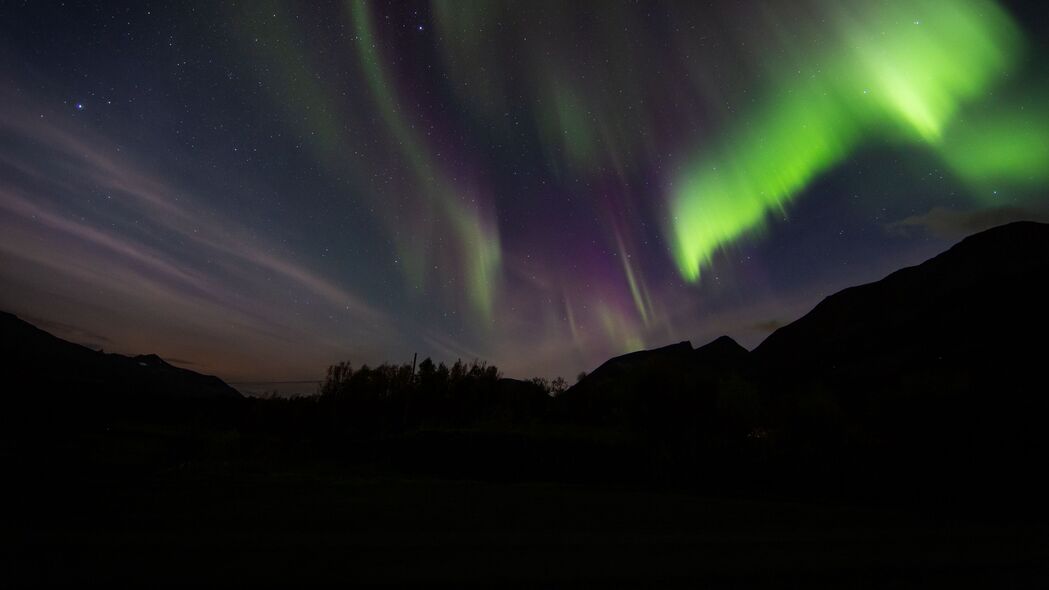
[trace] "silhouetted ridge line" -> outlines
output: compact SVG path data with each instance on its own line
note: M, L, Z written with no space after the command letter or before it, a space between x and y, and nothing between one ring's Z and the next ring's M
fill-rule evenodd
M2 315L1 356L23 396L46 401L10 421L9 426L34 433L53 426L55 414L66 412L68 427L108 428L115 423L153 433L141 424L202 424L235 432L215 440L221 462L249 448L263 465L278 451L401 473L493 479L622 482L682 486L713 493L792 496L797 498L858 497L939 503L952 498L1009 500L1011 506L1045 501L1041 470L1049 451L1043 427L1049 418L1049 396L1044 395L1045 334L1049 334L1049 224L1018 223L976 234L927 262L828 297L802 318L778 330L751 353L726 336L694 349L688 341L611 358L567 390L563 381L505 379L496 367L482 362L445 364L423 358L415 371L411 364L354 367L347 361L330 367L319 396L292 400L245 400L232 404L215 403L232 391L220 381L170 366L157 356L104 355L55 338L11 316ZM126 394L115 403L99 404L87 420L69 395L115 393ZM116 413L149 393L169 395L178 402ZM54 404L48 394L66 394Z
M217 377L173 366L155 354L140 355L132 357L96 351L58 338L6 312L0 312L0 357L6 377L17 387L61 393L65 395L115 395L175 398L241 398L241 394Z
M1010 365L1045 348L1038 339L1049 325L1044 308L1049 298L1049 225L1032 222L1017 222L969 236L945 252L917 266L901 269L874 283L847 288L828 297L802 318L775 331L753 351L754 360L768 371L780 371L789 376L814 371L842 371L859 364L878 375L907 364L958 361L982 351L984 363L992 360ZM880 369L872 363L885 363Z

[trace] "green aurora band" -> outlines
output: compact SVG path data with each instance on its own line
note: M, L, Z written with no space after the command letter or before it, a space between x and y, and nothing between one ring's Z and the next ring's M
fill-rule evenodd
M1017 103L1011 101L982 105L973 112L967 111L965 120L959 120L946 130L939 152L957 176L978 189L974 194L991 205L999 189L1036 188L1049 183L1049 107L1048 92L1039 92Z
M617 258L615 267L587 269L557 287L570 337L579 349L600 341L617 343L617 353L643 347L649 335L672 331L662 285L653 283L652 255L666 259L666 250L647 252L648 237L636 221L657 222L678 274L696 282L718 251L759 233L814 181L867 146L888 144L931 151L969 191L977 206L998 207L1049 183L1049 90L1010 86L1029 79L1009 76L1023 67L1021 34L1009 15L992 0L837 2L830 0L749 3L747 27L737 27L740 9L670 1L650 7L622 1L593 6L546 0L522 4L509 0L432 0L427 14L432 20L413 42L431 44L448 85L425 89L453 105L440 116L462 135L453 142L466 153L476 146L517 144L518 150L496 150L536 170L526 183L543 180L538 197L566 195L600 221L595 243ZM413 106L416 79L405 77L396 30L389 28L384 5L363 0L343 0L337 4L348 34L339 46L347 60L329 60L299 43L309 28L286 0L262 0L237 9L243 52L265 63L258 78L278 108L294 107L284 119L330 173L346 180L346 196L366 203L390 249L399 277L417 298L437 296L479 333L498 334L506 310L515 306L516 248L532 237L527 226L499 227L511 207L486 167L495 160L482 153L465 164L442 154L442 137L429 135L428 122ZM665 13L665 18L647 19L648 12Z
M415 184L403 196L392 198L363 183L353 188L377 204L373 211L384 223L405 280L415 292L424 292L428 282L448 291L449 299L463 299L487 321L492 317L496 292L500 283L501 247L497 228L471 187L457 187L430 154L428 147L407 116L379 49L368 3L351 0L346 1L345 14L359 40L354 47L361 78L367 82L368 93L359 98L339 91L338 86L321 82L321 67L293 40L304 37L290 3L274 0L260 0L241 7L234 15L240 26L241 41L248 47L247 54L266 63L266 77L260 77L260 86L271 90L274 103L282 107L290 103L306 105L294 111L294 132L307 136L317 159L348 178L366 179L374 174L374 165L358 155L369 149L360 140L371 132L370 113L377 112L380 127L389 132L391 143L410 171ZM407 222L389 212L399 208L420 212L416 220ZM295 98L290 101L276 89L287 89ZM433 272L441 261L443 281ZM444 269L455 254L454 269ZM269 39L270 43L251 42L260 38Z
M909 0L829 8L828 27L832 30L824 52L798 63L821 64L814 68L782 67L774 82L769 101L760 104L747 125L714 147L703 150L675 182L669 205L669 234L675 261L683 278L694 282L719 249L763 227L770 214L783 213L787 204L814 179L869 141L924 144L941 153L962 179L974 180L1019 175L1044 179L1045 142L1036 132L1013 133L1026 123L1012 116L955 129L950 127L962 107L981 96L1017 62L1021 47L1021 36L1008 15L992 2L980 0L945 2L934 0ZM1005 146L991 159L981 158L983 144ZM944 141L948 131L957 142Z
M423 141L404 118L393 84L382 67L382 60L377 48L368 5L362 0L354 0L349 5L354 29L359 39L360 58L371 93L382 117L417 178L423 196L433 208L436 216L449 222L457 249L462 256L467 283L467 294L477 310L487 319L491 320L501 257L501 252L497 230L494 223L485 223L481 212L462 196L469 191L458 190L431 159ZM411 256L409 251L401 254L410 263L409 276L418 286L424 281L423 256Z

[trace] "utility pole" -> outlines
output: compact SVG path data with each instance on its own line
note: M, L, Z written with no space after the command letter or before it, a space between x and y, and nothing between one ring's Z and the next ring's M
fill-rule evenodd
M415 373L417 356L417 352L416 351L413 355L412 371L411 373L413 379L415 375Z

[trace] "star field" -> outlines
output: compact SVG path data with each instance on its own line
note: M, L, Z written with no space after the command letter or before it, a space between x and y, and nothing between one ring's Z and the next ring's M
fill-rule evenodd
M262 0L249 2L163 3L12 2L0 7L0 305L63 337L116 352L151 352L230 380L314 379L332 362L403 362L415 353L441 360L485 358L513 377L573 375L617 354L689 339L697 345L726 332L749 347L841 287L870 280L934 254L983 223L1048 217L1049 93L1043 12L1039 5L985 0L778 3L616 2L595 3L470 1L297 3Z

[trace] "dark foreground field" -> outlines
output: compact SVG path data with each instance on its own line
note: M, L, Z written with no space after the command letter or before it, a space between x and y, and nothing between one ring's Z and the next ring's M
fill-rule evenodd
M1044 521L1021 515L976 516L961 507L945 510L766 500L719 499L686 493L620 486L490 482L410 478L321 462L299 461L296 469L237 467L220 462L191 466L169 463L160 471L150 468L172 439L120 436L107 443L97 436L70 442L80 447L52 466L23 465L8 446L5 460L22 473L4 484L10 494L5 507L4 583L131 583L151 585L217 583L294 585L331 582L563 585L674 585L703 581L723 585L863 587L921 587L955 585L994 587L1045 587L1049 539Z
M1049 587L1048 399L1044 392L1049 290L1049 224L1016 223L974 235L932 260L828 297L800 320L779 329L751 352L725 336L696 349L686 342L612 358L569 387L502 378L494 366L473 362L331 366L319 396L293 400L245 398L217 378L178 368L155 356L108 355L54 337L9 314L0 314L0 372L13 392L0 403L0 475L8 499L0 504L0 587L31 583L252 584L298 585L331 582L632 586L685 585L831 587Z
M226 480L158 481L127 486L79 482L15 517L14 546L3 550L7 579L40 582L181 584L202 582L295 584L324 582L589 583L682 583L693 581L850 586L980 583L992 588L1047 583L1044 562L1048 546L1044 527L1023 523L993 525L887 510L699 498L676 494L555 485L337 478L290 474Z

